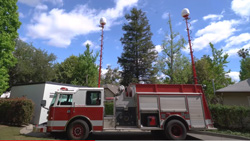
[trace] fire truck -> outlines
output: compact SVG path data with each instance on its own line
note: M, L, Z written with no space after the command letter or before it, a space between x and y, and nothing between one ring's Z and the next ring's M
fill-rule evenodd
M48 121L45 128L40 128L40 131L47 132L65 132L68 138L73 140L86 139L91 132L101 132L118 130L123 131L131 131L138 130L143 131L160 132L165 134L168 139L177 140L185 139L188 131L193 130L201 130L213 128L213 124L207 102L201 85L178 85L156 84L134 84L125 88L121 86L118 92L113 99L109 97L105 98L104 88L89 88L91 87L82 88L72 91L66 88L56 91L53 99L50 105L48 113ZM105 102L113 102L113 115L107 115L105 112ZM44 105L46 101L43 101L41 105Z

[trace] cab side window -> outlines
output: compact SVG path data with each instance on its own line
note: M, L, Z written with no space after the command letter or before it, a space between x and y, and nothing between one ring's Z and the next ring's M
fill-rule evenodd
M72 105L72 94L61 94L58 101L58 105Z
M86 105L100 105L101 103L101 92L99 91L87 91L86 98Z

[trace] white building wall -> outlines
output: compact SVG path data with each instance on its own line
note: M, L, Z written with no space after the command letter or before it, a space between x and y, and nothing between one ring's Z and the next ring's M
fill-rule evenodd
M34 102L34 113L33 117L31 121L32 124L38 124L39 122L39 120L41 108L40 106L41 100L43 97L45 84L44 83L42 84L37 84L27 85L13 86L11 90L10 98L26 97Z

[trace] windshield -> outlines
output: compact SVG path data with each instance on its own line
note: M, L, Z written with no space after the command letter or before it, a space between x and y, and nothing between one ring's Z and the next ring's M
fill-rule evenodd
M58 94L54 94L52 101L50 105L51 106L53 106L55 102L57 95Z

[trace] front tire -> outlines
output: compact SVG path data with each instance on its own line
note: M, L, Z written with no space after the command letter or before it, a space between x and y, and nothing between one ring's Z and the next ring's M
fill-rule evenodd
M89 129L88 125L85 121L81 120L76 120L71 123L70 124L67 129L67 135L69 139L74 140L83 140L87 138L89 134Z
M165 133L168 139L173 140L184 140L186 138L187 130L185 126L181 121L177 120L172 120L168 122L165 128Z

